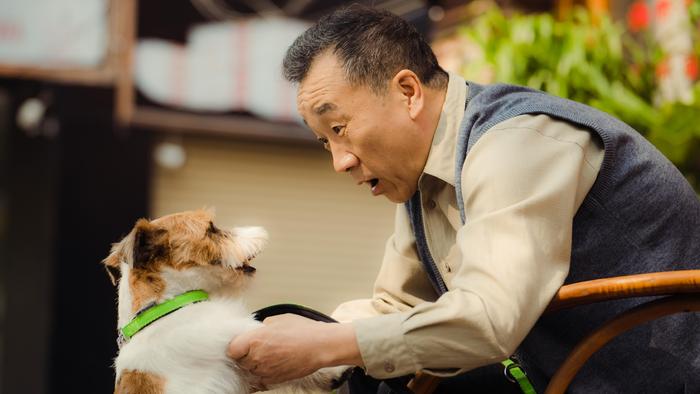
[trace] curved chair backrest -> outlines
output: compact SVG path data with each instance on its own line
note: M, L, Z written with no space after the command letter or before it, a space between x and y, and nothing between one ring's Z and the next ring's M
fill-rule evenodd
M551 379L544 394L555 394L564 393L575 376L589 358L612 339L632 328L658 318L671 314L682 312L700 312L700 270L683 270L640 274L607 278L588 281L562 286L544 313L549 313L582 305L611 300L634 297L665 296L637 306L620 314L591 333L577 344ZM419 372L408 386L415 394L431 394L440 383L440 378Z

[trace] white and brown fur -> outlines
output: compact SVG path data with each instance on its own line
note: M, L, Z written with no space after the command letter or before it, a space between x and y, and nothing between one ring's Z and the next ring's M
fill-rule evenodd
M120 242L113 245L110 255L103 261L114 281L119 274L118 327L123 327L141 310L154 303L158 303L190 290L200 289L209 292L210 300L187 306L159 319L140 331L122 346L115 362L116 376L115 394L147 394L248 393L257 380L226 357L227 344L237 335L260 326L243 305L240 296L253 277L254 270L249 263L262 249L267 239L265 231L258 227L235 228L229 231L215 227L210 211L199 210L174 214L151 221L140 219L130 233ZM339 376L339 369L321 371L286 386L292 389L330 389L333 378Z

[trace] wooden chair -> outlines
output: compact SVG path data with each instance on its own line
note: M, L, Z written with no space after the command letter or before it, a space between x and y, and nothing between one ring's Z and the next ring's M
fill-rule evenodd
M577 344L551 379L544 394L555 394L564 393L575 376L589 358L612 339L634 327L670 314L682 312L700 312L700 270L682 270L622 276L588 281L562 286L544 313L549 313L586 304L632 297L664 296L632 308L600 326ZM415 394L430 394L435 390L441 379L425 373L418 372L408 386Z

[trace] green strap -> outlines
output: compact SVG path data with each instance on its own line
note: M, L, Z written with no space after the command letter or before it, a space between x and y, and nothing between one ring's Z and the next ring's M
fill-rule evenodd
M524 371L518 363L510 358L501 362L505 366L504 372L507 378L517 383L524 394L536 394L535 390Z
M185 306L196 302L203 301L208 299L208 294L202 290L194 290L179 295L164 302L153 306L145 310L140 312L126 325L121 330L122 336L127 340L149 324L170 313Z

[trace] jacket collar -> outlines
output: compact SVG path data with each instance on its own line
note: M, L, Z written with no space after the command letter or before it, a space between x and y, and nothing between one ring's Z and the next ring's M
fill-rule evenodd
M449 73L449 80L445 100L434 136L432 142L427 161L423 171L422 179L425 174L438 178L447 183L453 186L455 185L455 153L456 143L460 125L464 115L465 107L468 91L468 87L465 80L461 77L453 73Z

